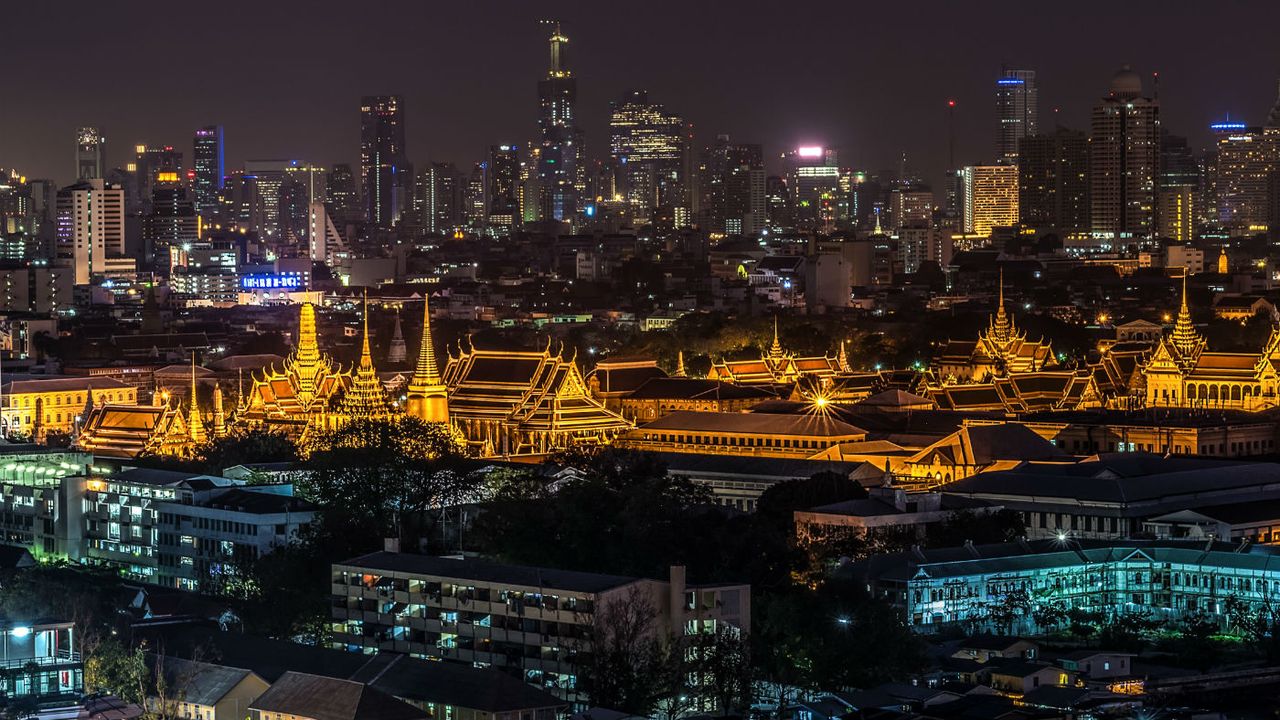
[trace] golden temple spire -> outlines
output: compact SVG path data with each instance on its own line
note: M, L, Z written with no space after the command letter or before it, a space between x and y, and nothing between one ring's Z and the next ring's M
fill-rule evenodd
M316 330L315 307L309 303L303 303L301 307L300 316L299 332L296 350L297 359L303 363L313 363L319 360L320 356Z
M774 317L773 337L772 344L769 351L769 356L775 358L780 358L783 354L783 350L779 340L778 323L778 317L776 313Z
M352 385L343 397L339 413L347 420L356 419L386 419L393 414L391 403L372 363L368 327L367 290L363 302L363 332L361 360Z
M837 358L837 364L841 372L851 372L851 368L848 361L846 346L846 341L842 338L840 342L838 355Z
M189 403L188 426L188 432L191 442L196 444L205 442L207 437L202 418L198 407L195 353L191 355L191 383Z
M434 352L434 343L431 331L429 297L429 293L424 295L424 312L422 333L417 366L408 386L406 396L406 413L427 422L448 422L449 416L447 394L447 389L441 379Z
M1012 323L1006 311L1003 290L1003 266L999 270L998 295L997 312L992 327L992 334L993 338L999 341L1006 341L1012 336Z
M1187 270L1185 266L1182 278L1182 292L1180 308L1172 335L1172 343L1181 355L1186 356L1193 354L1203 341L1193 324L1187 300Z
M220 384L215 384L214 393L214 423L213 432L215 437L224 437L227 433L226 419L224 407L224 399Z
M682 378L687 377L683 354L683 350L678 350L677 365L674 375L674 377Z

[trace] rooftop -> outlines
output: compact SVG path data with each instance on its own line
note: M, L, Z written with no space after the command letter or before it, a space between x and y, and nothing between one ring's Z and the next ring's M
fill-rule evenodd
M561 570L528 566L510 565L470 559L458 559L379 551L334 564L338 566L449 578L463 579L522 587L592 593L604 591L636 582L639 578Z

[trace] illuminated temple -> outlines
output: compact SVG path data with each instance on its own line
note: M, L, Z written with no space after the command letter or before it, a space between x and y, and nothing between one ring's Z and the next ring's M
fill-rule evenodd
M590 395L587 384L573 359L564 359L562 350L552 354L549 342L543 351L516 351L469 348L450 358L441 379L448 389L448 413L469 443L479 446L483 455L525 455L546 453L578 444L605 443L633 425L625 418L607 409Z
M967 382L984 382L1000 377L1044 370L1055 365L1056 361L1049 341L1028 341L1024 332L1019 331L1012 316L1006 311L1003 292L1002 276L996 315L990 317L988 328L980 333L976 341L963 341L949 340L935 358L931 368L937 382L943 385Z
M207 427L198 402L195 366L193 357L191 383L185 413L178 403L164 396L151 405L123 405L109 404L86 408L85 418L75 439L75 446L82 450L106 457L131 458L139 455L190 456L194 449L212 437L220 437L226 434L226 419L223 409L221 387L214 386L214 410L211 427Z
M1160 340L1142 371L1145 384L1145 399L1148 406L1258 410L1276 406L1280 385L1280 329L1274 329L1266 347L1259 353L1210 352L1206 341L1193 326L1187 302L1186 277L1184 273L1181 306L1172 333Z
M317 339L314 305L302 304L297 347L280 368L270 367L253 377L252 386L246 389L236 413L236 423L246 427L281 431L295 438L301 437L309 426L323 421L337 397L353 384L352 373L343 370L327 355L320 352Z
M794 383L803 378L829 379L841 373L848 373L850 369L841 344L841 354L835 358L824 356L798 357L784 350L779 341L777 320L775 316L773 340L769 349L756 359L717 362L713 364L708 375L708 379L742 385L783 384Z

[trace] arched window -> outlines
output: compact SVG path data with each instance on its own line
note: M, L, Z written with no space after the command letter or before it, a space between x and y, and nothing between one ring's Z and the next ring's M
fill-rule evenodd
M1241 401L1241 390L1240 386L1236 385L1232 387L1231 391L1232 401Z
M1212 384L1209 388L1209 394L1208 399L1212 401L1216 401L1219 397L1218 390L1218 386Z

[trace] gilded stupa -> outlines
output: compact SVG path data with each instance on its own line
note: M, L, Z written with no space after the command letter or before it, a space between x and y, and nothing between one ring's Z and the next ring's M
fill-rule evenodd
M301 306L297 347L280 367L269 367L252 377L252 385L247 389L236 411L236 422L251 428L262 428L283 431L295 437L301 436L307 427L327 415L335 398L353 384L352 374L342 369L327 355L321 353L318 346L314 306L308 303Z
M354 380L341 399L334 420L339 423L357 419L380 420L387 420L398 413L381 382L372 363L368 322L368 304L366 295L363 305L363 333L361 358L355 373Z
M448 390L440 374L434 350L431 329L429 294L424 299L424 312L422 337L415 371L407 386L406 413L427 422L449 422Z

